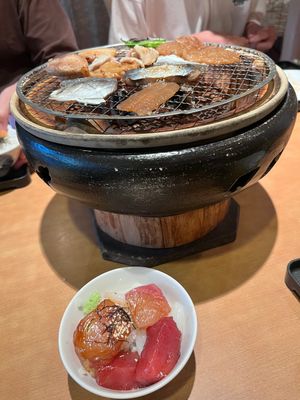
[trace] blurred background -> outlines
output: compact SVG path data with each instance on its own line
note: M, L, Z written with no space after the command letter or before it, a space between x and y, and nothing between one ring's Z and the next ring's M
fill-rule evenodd
M298 38L300 37L300 0L268 0L267 5L267 12L264 24L274 26L277 32L278 37L276 42L269 54L276 62L289 62L300 66L300 46ZM106 6L106 0L60 0L63 6L70 18L76 35L79 47L82 48L92 47L107 44L109 27L109 15Z
M72 23L76 36L77 41L80 49L107 44L108 40L109 24L109 15L104 0L60 0L61 3L68 15Z

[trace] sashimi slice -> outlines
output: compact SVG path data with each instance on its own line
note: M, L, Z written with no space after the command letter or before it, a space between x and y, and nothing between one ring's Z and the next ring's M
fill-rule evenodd
M125 298L128 304L129 310L135 326L137 328L146 328L156 323L160 319L168 315L171 310L171 308L166 299L160 288L159 288L154 284L150 284L148 285L144 285L133 289L126 293Z
M135 376L137 363L139 359L139 356L137 352L128 352L124 353L120 353L117 357L116 356L110 364L100 368L96 373L96 381L99 385L110 389L119 390L129 390L134 389L139 387L136 381Z
M181 333L172 317L166 317L161 319L154 325L147 329L147 337L145 345L136 368L136 381L142 386L147 386L160 380L169 374L176 364L180 356Z

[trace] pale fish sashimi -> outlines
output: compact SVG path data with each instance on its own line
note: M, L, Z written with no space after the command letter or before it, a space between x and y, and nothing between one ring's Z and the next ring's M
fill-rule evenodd
M128 303L128 305L132 319L136 328L140 328L141 329L146 328L154 324L163 317L167 316L171 310L171 308L168 302L161 289L157 285L153 284L149 284L147 285L143 285L135 288L126 293L125 297Z
M87 104L96 105L105 102L105 98L115 91L117 88L117 79L93 78L80 78L82 79L70 80L66 80L61 83L60 89L53 91L49 97L51 100L62 101L76 101L80 103Z

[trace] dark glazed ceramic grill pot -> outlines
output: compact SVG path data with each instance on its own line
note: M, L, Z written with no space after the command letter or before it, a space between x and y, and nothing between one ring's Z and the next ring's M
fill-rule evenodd
M104 119L99 123L110 128L100 133L86 132L70 129L68 124L73 124L74 113L64 119L64 129L58 129L55 121L47 125L47 121L36 121L35 117L22 101L22 93L13 97L11 107L16 119L18 136L29 162L38 175L55 191L82 202L93 209L103 258L131 265L153 266L177 258L230 242L235 239L238 220L238 205L230 199L237 193L252 185L269 172L279 158L289 139L297 113L297 99L283 72L278 67L272 79L258 93L262 96L237 99L223 106L228 110L240 109L233 116L230 110L223 119L208 123L199 120L198 114L187 116L194 121L192 126L182 122L180 114L173 129L172 119L151 115L145 123L120 120L119 127L126 130L126 134L116 133L114 121L109 123ZM143 130L144 126L153 127L153 121L160 126L159 130ZM35 96L40 97L38 85L37 92L32 93L30 108L34 104ZM253 105L244 110L245 101ZM26 85L30 79L25 77L22 82ZM49 90L47 81L43 88ZM92 120L96 125L100 121ZM182 115L183 121L188 120Z
M17 122L17 131L21 144L32 167L43 180L57 192L78 200L95 209L117 213L144 216L164 216L177 214L209 205L230 197L253 184L270 171L286 146L294 124L297 111L297 102L293 89L289 86L286 95L273 111L255 123L243 128L231 131L229 136L211 141L192 141L188 143L171 144L166 146L126 148L91 148L81 145L77 146L55 143L55 138L50 141L41 139L38 125L26 120L21 114L17 105L18 100L15 96L13 107ZM65 138L69 133L63 133Z

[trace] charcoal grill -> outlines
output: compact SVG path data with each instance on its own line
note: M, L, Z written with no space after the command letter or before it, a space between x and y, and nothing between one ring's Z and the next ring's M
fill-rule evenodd
M118 91L109 98L104 106L87 106L77 103L59 103L49 100L49 94L59 86L59 79L47 76L44 65L29 72L18 83L17 92L12 101L12 109L17 121L17 129L20 141L32 167L44 181L56 191L81 201L95 210L95 218L99 233L103 257L131 265L153 265L232 241L235 237L238 217L238 206L231 200L235 194L252 185L269 172L280 156L290 136L297 112L297 99L284 74L265 54L249 49L227 46L231 50L239 52L241 59L240 64L224 66L201 66L201 80L192 85L183 84L181 92L149 116L139 116L119 112L115 106L139 88L120 83Z
M100 133L117 134L144 133L182 129L182 127L191 127L219 120L240 112L254 104L264 95L268 84L274 77L276 73L275 65L269 57L254 50L231 46L225 47L240 54L240 63L229 65L209 65L199 64L194 66L201 71L201 78L194 83L182 84L179 92L171 99L160 107L149 116L139 116L117 110L117 105L140 89L142 86L132 86L120 81L117 91L107 98L106 102L97 106L85 105L75 102L58 102L48 98L52 92L60 87L60 79L49 75L43 65L27 73L18 83L17 92L20 99L26 104L41 112L58 117L69 119L103 121L96 125ZM124 46L117 46L119 57L124 56Z

